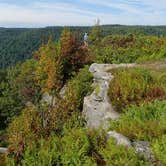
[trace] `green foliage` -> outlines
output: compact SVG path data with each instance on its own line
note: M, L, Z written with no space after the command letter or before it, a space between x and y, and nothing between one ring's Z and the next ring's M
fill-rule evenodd
M33 51L37 50L42 43L47 43L49 37L52 33L54 39L57 40L59 37L62 29L61 27L57 27L53 28L49 27L50 28L28 28L30 29L24 28L0 28L0 68L5 68L9 66L13 66L19 62L21 61L22 62L30 58L32 58L33 54Z
M5 155L1 154L0 155L0 165L3 166L7 166L7 159Z
M89 152L91 147L91 145L84 129L75 128L74 130L68 130L63 137L52 136L46 140L42 139L35 143L34 142L29 146L27 147L25 152L20 162L23 166L26 165L32 165L36 166L38 165L42 166L49 165L47 166L58 165L73 165L77 166L78 165L82 166L83 165L87 166L96 165L93 158L89 156ZM10 161L8 162L12 162L12 158L8 160Z
M164 165L166 164L166 135L162 135L159 139L154 140L152 143L152 149L157 159Z
M92 92L92 88L91 86L93 78L92 74L89 71L89 67L87 66L82 69L80 69L79 73L76 73L74 77L68 82L67 87L66 94L66 98L69 100L71 100L72 96L73 95L76 104L75 105L75 110L79 110L77 109L82 108L83 101L84 97L85 96L91 92Z
M113 36L109 36L104 38L100 43L99 47L92 47L92 51L93 50L96 57L95 61L99 63L123 63L140 62L144 62L150 60L158 60L166 57L166 51L165 47L166 43L166 39L163 37L148 36L136 35L117 35Z
M36 144L37 145L33 144L33 147L28 147L25 152L23 156L23 160L22 158L21 163L23 166L33 165L31 166L45 166L60 165L60 147L61 149L60 139L57 137L51 137L47 140L42 139Z
M164 134L165 134L166 130L165 112L166 108L166 101L156 101L153 103L145 104L138 107L139 106L134 106L134 105L122 111L126 112L125 113L121 115L120 119L119 120L115 122L111 122L111 129L123 134L131 139L146 140L151 140L155 138L158 138Z
M114 75L114 79L110 82L110 87L108 93L108 95L113 104L117 109L119 111L120 111L124 108L129 105L134 104L138 105L145 102L153 101L156 99L166 99L166 94L165 83L161 76L160 75L156 75L154 76L152 72L150 70L138 68L121 68L112 70L111 69L111 73Z
M131 165L138 166L149 166L150 164L142 157L135 153L135 150L133 148L129 148L125 147L122 145L116 145L115 140L111 138L106 142L105 148L101 148L99 151L101 155L105 161L107 165L114 166L127 166Z
M63 165L76 165L80 166L89 164L88 165L90 166L91 165L96 165L93 159L88 156L90 152L91 148L91 145L85 131L82 129L78 129L76 130L72 130L68 133L66 133L62 139L63 150L62 160Z
M73 33L72 34L69 28L65 28L62 33L60 40L61 52L61 58L63 66L63 72L65 80L70 78L71 77L73 72L76 72L86 64L88 63L89 59L89 50L85 47L83 47L82 42L80 42L78 33L77 32Z
M17 76L20 71L18 66L14 67L16 68L12 68L7 70L0 71L0 121L1 125L0 126L0 130L4 129L12 119L15 116L19 115L24 106L24 101L23 103L22 98L20 98L17 84L16 84L15 80Z
M72 129L65 130L64 134L60 137L56 136L57 135L50 136L47 140L41 139L35 143L31 143L31 145L27 147L23 156L20 162L23 166L26 165L31 165L35 166L39 165L42 166L49 165L47 166L58 165L88 166L105 165L118 165L116 166L125 165L130 165L132 164L140 166L141 165L149 165L142 156L136 155L135 151L131 148L126 147L117 145L113 139L106 140L102 135L95 131L85 131L87 130L76 126ZM10 158L9 163L14 161Z
M92 76L90 72L88 71L88 67L84 67L86 68L80 69L80 72L71 79L67 84L66 90L64 98L60 98L56 100L56 105L49 114L49 120L48 125L49 123L49 129L47 129L53 131L51 130L57 131L58 134L62 129L64 124L70 117L74 112L79 112L82 110L83 102L83 98L92 90L91 86L92 80Z
M95 25L92 29L92 31L89 38L91 44L97 46L99 46L102 38L102 30L100 25Z
M34 142L41 136L42 130L42 126L40 117L38 116L38 112L35 107L31 106L32 107L28 107L24 110L23 110L21 115L15 118L9 126L8 130L9 138L9 148L10 154L12 154L16 162L17 163L18 163L26 147L26 146L31 145L32 141L34 141Z
M0 68L5 68L9 66L13 66L14 65L20 61L24 61L29 58L33 57L33 51L37 50L42 43L47 43L49 36L52 35L54 40L57 41L60 37L60 35L64 27L49 27L45 28L0 28ZM101 26L102 34L102 36L114 35L116 34L123 35L127 35L131 33L134 34L138 34L160 36L166 36L166 26L132 26L112 25L103 25L105 26ZM82 40L82 37L85 32L90 33L91 31L91 27L70 27L70 28L72 32L76 30L80 33L78 38Z
M32 59L30 60L28 60L22 64L21 63L20 70L20 71L17 77L16 78L15 83L18 87L19 95L25 103L27 102L38 103L41 98L41 88L38 86L37 85L35 81L35 73L37 62L36 60Z
M87 166L104 165L150 165L141 156L137 155L133 149L122 146L118 146L113 139L106 140L105 133L85 129L85 121L81 114L84 97L92 91L91 83L93 78L88 70L88 66L84 67L86 63L92 62L88 60L90 52L97 55L94 61L102 63L141 62L148 60L160 59L166 57L166 51L165 47L166 41L164 37L126 35L128 36L111 36L101 39L102 34L112 33L112 30L108 30L108 26L101 27L95 26L90 37L91 43L90 47L83 47L79 37L80 34L72 33L73 28L64 30L62 34L60 42L56 43L50 38L47 44L43 44L48 40L48 34L46 35L42 45L34 54L34 59L28 60L24 63L10 69L0 71L0 118L1 126L0 130L5 128L14 116L16 116L9 126L8 130L9 156L9 165L30 165L34 166L57 165L83 165ZM111 128L127 136L132 139L149 140L152 142L152 148L156 156L161 162L165 164L165 135L166 130L165 113L166 105L165 101L154 101L157 99L161 100L166 99L165 74L165 70L159 71L135 68L133 69L119 69L110 71L116 76L110 84L110 88L108 93L111 100L118 110L125 108L124 113L119 120L111 123ZM23 47L26 56L18 58L14 53L13 61L4 63L3 67L16 63L19 59L24 60L32 55ZM46 92L52 95L52 104L49 105L40 100L43 92ZM63 84L66 84L66 90L64 96L60 96L59 92ZM29 101L37 106L23 108ZM95 90L97 94L101 90L97 85ZM2 61L11 56L4 54ZM86 27L83 31L77 27L81 32L91 29ZM21 28L23 35L27 30ZM33 50L36 45L28 49ZM142 105L138 107L131 104ZM0 57L1 55L1 43L0 45ZM54 98L56 105L53 104ZM53 31L55 28L49 28ZM56 33L53 37L55 40ZM150 104L144 103L155 102ZM0 27L0 35L2 30ZM106 28L104 32L102 28ZM36 29L33 34L38 30ZM42 39L38 41L40 43Z
M57 96L62 86L62 80L63 76L62 69L62 64L60 54L60 49L59 45L53 42L51 38L50 38L47 44L41 47L37 53L39 61L38 62L36 66L35 77L37 84L41 87L42 91L43 92L47 92L53 95L53 96Z

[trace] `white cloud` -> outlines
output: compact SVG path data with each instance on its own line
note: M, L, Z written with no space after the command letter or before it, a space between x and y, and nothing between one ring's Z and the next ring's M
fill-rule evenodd
M0 27L2 23L11 24L18 23L36 25L46 25L44 26L53 25L91 25L93 19L97 17L96 13L89 11L87 11L80 9L75 6L69 4L57 3L52 4L46 3L35 3L30 6L25 7L23 6L12 5L2 3L4 4L0 4Z
M82 0L82 3L85 3L88 8L88 3L95 6L90 10L84 8L84 7L69 3L64 3L56 2L52 3L44 2L35 2L26 6L17 5L4 3L0 3L0 26L43 26L66 25L90 25L94 24L94 20L97 18L101 18L102 24L154 24L152 25L159 24L166 24L166 20L164 8L166 7L166 0L128 0L124 1L120 0ZM119 11L120 12L113 13L112 9ZM100 10L96 11L95 8L96 6L100 8ZM105 12L105 8L107 8L107 12ZM143 8L140 7L143 6Z

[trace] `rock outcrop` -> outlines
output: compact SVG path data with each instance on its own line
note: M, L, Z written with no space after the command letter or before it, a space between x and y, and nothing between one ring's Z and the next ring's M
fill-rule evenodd
M94 91L91 95L84 98L83 113L87 122L87 127L92 128L96 128L101 127L105 129L107 129L109 125L109 121L110 119L114 120L118 119L120 115L115 111L114 110L112 105L107 95L110 81L113 79L113 76L110 71L109 73L108 71L115 68L124 67L133 67L136 65L134 64L92 64L90 67L89 71L93 74L94 78L94 82L93 85L95 90Z
M0 147L0 153L3 154L7 153L7 148Z
M125 67L129 68L130 67L134 67L137 65L135 64L121 64L117 65L113 64L92 64L90 67L89 71L93 74L94 78L94 82L93 84L94 90L92 94L84 98L83 113L84 116L87 122L87 127L90 128L97 128L108 129L109 125L109 120L117 120L120 116L120 114L115 111L107 95L110 81L113 79L113 76L109 70L116 68ZM148 142L140 141L135 141L133 142L126 137L121 134L114 131L111 131L107 132L107 138L113 137L118 145L123 145L127 147L132 147L134 148L136 153L143 155L150 163L150 165L154 165L155 161L155 159L152 153L151 152L150 147Z

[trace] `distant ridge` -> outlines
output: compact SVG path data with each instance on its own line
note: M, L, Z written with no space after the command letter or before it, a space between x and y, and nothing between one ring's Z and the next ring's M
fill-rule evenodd
M37 50L42 43L46 43L47 42L50 35L52 35L53 39L56 41L59 39L61 32L64 27L65 26L47 26L49 27L37 28L10 28L0 27L0 68L6 68L6 67L14 65L20 61L24 61L27 59L32 57L33 51ZM110 25L102 25L102 30L103 36L113 35L116 34L120 35L133 34L153 35L156 36L166 36L166 25L153 26L149 25L144 25L146 26L140 25L127 25L114 24ZM78 31L80 36L80 39L82 39L83 33L87 32L90 33L92 27L90 26L70 26L71 31Z

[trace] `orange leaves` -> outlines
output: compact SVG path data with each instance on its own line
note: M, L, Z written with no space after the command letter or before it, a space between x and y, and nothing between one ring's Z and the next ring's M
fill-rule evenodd
M43 92L47 92L56 95L60 89L62 85L62 80L63 76L61 70L62 72L62 67L60 59L60 51L59 46L52 41L49 40L46 46L41 49L40 52L41 55L37 65L36 72L36 80L38 84L42 89Z

